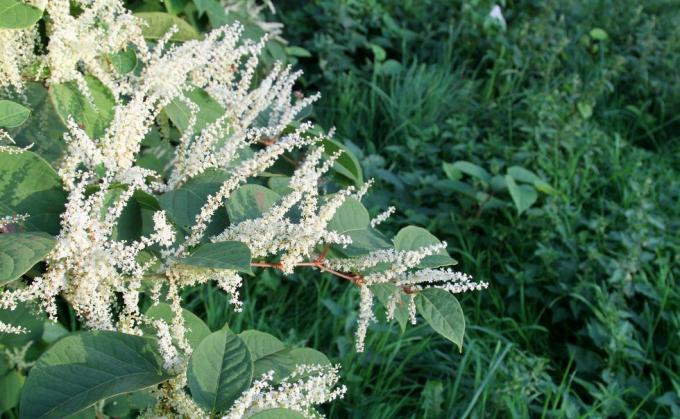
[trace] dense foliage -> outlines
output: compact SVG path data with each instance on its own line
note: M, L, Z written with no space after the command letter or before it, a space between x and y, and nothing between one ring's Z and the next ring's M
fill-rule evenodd
M674 1L500 1L503 22L492 17L493 2L391 1L288 3L281 11L287 40L310 51L311 57L301 59L306 85L323 93L313 115L326 126L336 126L338 135L356 150L366 175L377 178L380 189L368 202L369 209L395 203L399 209L388 225L394 229L409 222L424 225L447 242L454 258L460 260L465 271L492 284L485 293L463 299L469 327L464 355L452 353L444 346L435 351L421 351L428 336L413 330L400 335L398 328L383 332L381 347L369 360L345 353L340 339L324 334L321 339L349 366L359 363L379 378L375 383L349 387L341 408L350 413L358 404L377 418L404 415L435 417L501 416L594 417L667 417L680 415L679 309L680 200L678 127L680 110L680 41L677 29L680 13ZM316 322L319 330L342 327L339 322Z
M330 0L270 2L197 0L125 0L125 8L149 23L137 44L105 52L111 44L93 42L64 62L35 66L34 56L49 56L48 42L55 32L43 0L16 14L18 0L0 0L0 125L9 136L0 143L0 282L7 292L0 299L0 412L7 417L65 416L88 406L82 417L123 417L160 414L246 414L263 419L322 413L332 417L680 417L680 293L680 176L678 130L680 126L680 11L673 0L632 1L590 0L548 1ZM273 146L270 136L262 136L216 172L191 176L173 167L175 149L212 135L206 130L224 111L253 99L245 94L226 106L219 89L184 85L182 93L157 108L133 165L159 174L142 180L108 175L117 168L93 163L87 152L75 167L63 163L80 138L105 138L119 106L127 105L135 90L118 82L135 80L151 62L140 58L139 48L154 48L174 24L178 29L167 44L179 46L238 21L244 25L243 38L257 42L267 33L249 88L257 90L281 61L305 72L298 80L287 78L291 104L309 100L278 134L295 135L307 119L336 132L333 139L316 126L299 138L304 147L285 151L275 164L236 190L216 213L205 239L189 245L179 264L162 253L168 229L176 231L174 246L182 246L203 206L236 171L234 166ZM93 332L85 307L93 288L61 287L51 313L45 300L12 308L8 302L51 271L63 203L92 203L99 194L103 209L129 202L102 243L155 241L135 259L146 270L139 288L127 284L109 294L115 330ZM284 262L294 246L282 244L275 253L260 257L269 229L257 227L291 192L291 180L307 162L317 162L314 189L319 191L319 210L339 194L346 197L309 247L309 255L291 276ZM389 248L398 253L428 248L429 255L406 270L408 277L370 287L378 306L369 312L363 279L381 271L358 271L357 260ZM491 285L483 292L460 296L460 306L447 289L414 290L398 281L419 279L417 272L452 263L450 253L461 271ZM174 289L153 287L161 278L173 279L167 266L179 266L187 281ZM473 284L465 274L443 271L463 291ZM73 194L89 164L90 181L76 202ZM91 383L110 379L115 384L82 392L83 376ZM267 110L245 128L266 126L273 119ZM293 224L303 226L303 205L286 215ZM130 314L132 290L139 290L138 313ZM49 389L66 389L57 407ZM407 327L413 308L424 321ZM77 16L86 1L74 1L70 12ZM366 179L376 180L367 195L361 193ZM96 50L105 59L87 60L87 53ZM39 45L12 55L16 45ZM221 135L234 140L235 124ZM162 264L144 265L155 256ZM304 235L290 233L294 244Z
M462 308L454 295L487 287L450 267L458 263L448 255L446 244L421 227L408 225L392 236L383 235L381 225L395 209L371 215L361 202L371 187L354 155L330 133L303 119L319 96L295 89L300 73L285 63L305 50L285 47L280 24L262 20L262 6L252 1L220 2L213 0L124 2L117 0L0 0L0 93L0 307L0 414L23 418L108 417L186 418L321 418L320 405L343 397L347 387L340 383L340 366L301 341L282 341L272 334L226 321L223 314L262 309L254 298L241 298L243 284L267 279L267 269L291 277L297 269L328 274L358 294L358 316L348 316L355 351L365 352L368 327L377 321L374 300L381 301L386 319L415 325L420 318L462 351L465 323ZM273 286L269 308L285 307L285 291ZM207 298L205 312L196 306L195 292Z

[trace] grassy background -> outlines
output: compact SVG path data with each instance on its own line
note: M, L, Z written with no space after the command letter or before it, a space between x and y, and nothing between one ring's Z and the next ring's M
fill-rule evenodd
M680 166L678 137L680 122L680 2L672 0L622 1L501 1L507 29L495 24L487 18L493 4L487 1L279 1L277 18L285 23L284 38L312 53L298 64L306 71L301 88L324 95L311 117L324 126L336 126L338 137L356 152L368 177L378 182L367 204L374 214L391 203L399 210L387 226L395 231L405 224L421 224L446 241L461 270L491 284L489 290L461 297L468 323L465 347L462 354L422 324L402 332L397 323L372 325L365 354L356 354L352 347L357 291L314 272L283 281L274 274L264 274L246 288L246 312L236 315L227 310L226 298L208 289L187 295L188 306L204 316L214 329L227 319L234 329L257 327L287 341L315 347L342 365L348 396L326 408L331 417L381 418L402 417L680 417L680 264ZM521 166L534 171L553 187L554 193L541 193L531 209L519 215L508 194L476 179L447 176L445 164L461 160L471 161L494 175L503 175L509 166Z

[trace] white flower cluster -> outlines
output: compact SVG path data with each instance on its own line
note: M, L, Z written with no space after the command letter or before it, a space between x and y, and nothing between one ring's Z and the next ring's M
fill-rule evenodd
M254 382L250 389L243 393L241 397L235 401L232 408L222 419L239 419L248 417L260 411L275 408L285 408L297 411L309 418L323 417L313 409L315 405L326 403L344 396L346 390L345 386L336 387L339 380L339 366L313 365L300 365L287 377L282 380L276 387L271 384L274 374L273 370L265 374L260 379Z
M102 178L97 191L88 195L86 189L91 186L92 174L79 172L76 183L69 194L56 245L46 259L48 268L43 276L35 278L29 287L5 292L0 297L0 308L14 308L17 302L40 298L44 309L51 318L56 319L57 311L55 297L60 293L67 298L76 312L90 328L108 330L114 329L116 324L111 308L117 292L122 292L125 307L118 322L118 329L130 332L134 330L139 319L138 305L139 291L143 274L151 262L141 263L136 259L141 251L154 244L167 245L172 243L174 236L163 214L154 215L156 233L132 242L113 240L116 223L128 201L136 189L146 189L142 175L123 188L110 189L111 179Z
M337 210L354 189L348 188L336 194L319 206L318 186L321 176L328 171L338 156L335 155L319 166L324 150L319 146L313 150L295 172L288 185L291 190L282 200L267 211L259 218L247 220L232 225L223 233L213 238L213 241L236 240L246 243L250 249L253 257L258 258L269 256L280 255L280 267L284 273L291 273L296 265L310 257L317 246L325 244L348 244L352 241L347 237L328 230L328 224ZM296 204L301 210L300 222L294 222L287 214Z
M80 69L81 65L90 74L94 75L116 95L122 94L123 80L110 66L106 59L110 55L125 49L132 43L138 50L141 58L145 58L146 44L143 38L140 22L124 7L122 1L100 0L79 0L75 2L82 11L76 15L71 14L71 0L51 0L46 2L46 9L50 22L49 41L45 63L49 70L49 83L59 83L70 81L76 81L83 92L88 97L89 90Z
M22 334L28 332L25 328L20 326L16 326L0 321L0 333L13 334Z
M23 74L31 65L37 62L37 57L34 51L39 35L37 27L22 29L0 29L0 89L4 89L13 88L17 90L22 90L24 85Z

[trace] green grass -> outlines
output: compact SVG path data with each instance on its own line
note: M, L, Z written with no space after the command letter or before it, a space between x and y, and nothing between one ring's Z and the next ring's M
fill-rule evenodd
M315 273L301 273L290 280L265 275L248 284L245 311L238 315L225 310L227 299L209 291L186 297L215 329L225 320L234 328L256 327L290 342L314 346L342 365L348 396L326 408L331 417L666 417L680 415L680 291L676 288L680 271L680 166L678 140L680 40L675 29L680 18L676 1L633 2L587 1L555 2L507 1L503 10L509 26L504 32L486 21L491 2L346 2L318 1L303 7L293 2L279 7L289 43L310 49L313 57L300 61L306 72L304 88L321 90L323 97L312 116L326 127L336 126L339 137L359 155L366 174L379 182L367 205L374 214L389 204L396 204L399 213L386 225L394 230L411 223L425 226L447 242L461 270L492 284L486 292L461 296L468 323L463 353L421 324L402 332L397 324L371 326L366 354L356 354L352 349L357 290ZM557 191L542 195L526 213L518 215L507 195L498 208L482 208L477 200L461 194L443 172L441 163L467 159L498 175L514 164L535 171ZM597 40L590 32L596 27L606 30L607 40ZM375 44L381 47L390 62L377 60Z

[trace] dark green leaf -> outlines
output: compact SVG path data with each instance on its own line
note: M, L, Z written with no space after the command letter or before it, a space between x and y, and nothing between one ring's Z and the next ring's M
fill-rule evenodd
M277 338L269 334L255 330L247 330L240 333L239 336L247 346L254 362L261 358L285 349L285 345Z
M334 169L336 172L352 181L352 183L358 186L363 184L363 172L360 163L351 151L342 144L337 141L329 139L323 140L324 151L326 155L331 155L341 149L343 153L339 157L334 165Z
M138 390L155 385L171 377L161 369L162 361L153 339L107 331L81 333L63 338L41 356L29 375L22 393L20 417L29 419L48 418L62 418L85 409L98 401L121 394Z
M486 184L490 184L491 180L491 175L483 168L473 163L466 161L456 161L452 166L459 171L468 175L476 178L482 181Z
M519 214L521 214L533 205L537 199L537 194L536 190L533 186L525 185L517 185L513 177L507 174L505 178L507 184L508 190Z
M196 348L200 343L204 339L211 333L207 325L197 316L191 312L185 309L182 309L182 315L186 330L186 338L192 348ZM167 324L172 324L174 316L172 309L167 303L159 303L150 307L144 314L152 319L164 320Z
M196 116L196 122L193 128L193 132L198 133L207 125L214 122L225 113L225 109L206 92L198 87L184 93L186 98L198 106L199 110ZM176 98L163 109L172 122L180 131L184 132L188 128L191 112L188 106L182 100Z
M189 255L178 260L181 264L213 269L230 269L248 273L252 272L250 264L251 260L251 255L250 250L244 243L236 241L225 241L213 243L203 243L196 247Z
M193 352L189 361L187 373L187 379L193 400L206 409L214 413L227 410L242 393L249 388L253 378L253 362L247 346L238 336L227 330L220 330L206 337Z
M92 139L102 137L114 117L115 98L109 89L99 80L91 76L85 76L86 83L93 100L88 99L80 90L75 82L69 82L52 85L49 90L50 97L59 116L66 125L70 117L83 128Z
M415 298L416 305L419 313L435 331L458 346L458 348L462 351L465 326L465 321L462 309L457 299L449 292L436 288L429 288L418 293Z
M426 246L434 245L440 243L438 239L426 230L420 227L412 226L408 226L401 229L395 237L393 241L396 250L403 251L414 251ZM418 266L420 268L435 268L444 266L455 265L457 262L449 256L446 250L442 249L438 253L428 256L422 260Z
M24 123L28 118L30 114L30 110L22 105L8 100L0 100L0 127L9 128L17 127Z
M4 375L0 377L0 414L17 406L20 398L20 393L25 381L25 377L15 370L11 370Z
M252 184L247 184L242 186L232 194L227 202L226 206L229 217L231 223L237 223L245 220L258 218L265 212L271 208L281 197L272 190L260 185Z
M60 215L63 211L66 198L66 194L62 189L60 178L48 163L34 153L27 151L16 153L10 153L6 151L0 151L0 217L21 214L30 214L29 218L25 223L27 229L33 231L38 230L53 234L59 233Z
M349 196L337 210L333 217L328 224L328 230L337 232L343 234L356 230L365 230L368 228L370 221L370 217L368 212L361 202L354 198Z
M0 234L0 285L18 278L26 272L34 265L43 259L55 245L55 239L44 233L10 233L6 234Z
M226 172L211 170L190 179L178 189L167 192L159 197L159 202L163 210L165 210L169 218L179 227L187 231L194 225L196 217L207 200L207 195L214 195L220 188L222 184L229 176ZM226 209L221 208L215 215L211 224L206 234L216 234L222 231L226 228L226 220L227 214Z

